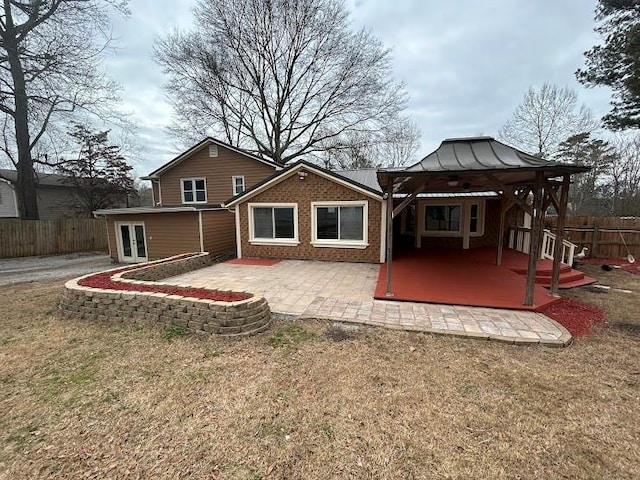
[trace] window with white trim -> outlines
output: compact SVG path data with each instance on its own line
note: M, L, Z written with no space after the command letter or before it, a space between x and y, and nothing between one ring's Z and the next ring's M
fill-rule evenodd
M448 205L426 205L425 210L424 226L427 232L461 232L461 219L462 205L458 204L450 204Z
M189 179L182 179L181 183L183 203L206 203L206 180L203 178L191 178Z
M367 202L330 202L326 203L318 202L312 204L313 218L313 238L312 243L316 246L344 246L363 247L367 245Z
M233 176L232 178L233 194L234 196L244 192L245 188L245 181L244 176Z
M476 234L480 232L480 219L479 210L480 212L479 204L475 203L470 204L469 223L469 230L470 234Z
M262 242L271 243L297 243L298 236L297 225L297 204L249 204L250 240L253 244Z

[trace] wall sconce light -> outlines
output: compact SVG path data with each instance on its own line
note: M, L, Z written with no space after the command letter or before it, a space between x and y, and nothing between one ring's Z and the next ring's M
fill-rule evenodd
M305 180L308 174L306 171L299 171L298 174L299 180Z

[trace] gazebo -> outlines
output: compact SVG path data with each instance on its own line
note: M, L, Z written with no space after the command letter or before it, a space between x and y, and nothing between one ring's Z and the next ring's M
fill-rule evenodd
M480 137L454 138L444 140L436 150L417 163L406 168L392 168L380 169L377 173L378 181L386 195L386 296L393 297L392 272L393 250L393 219L422 193L455 194L478 192L496 192L500 197L500 222L496 264L501 266L505 233L505 216L510 209L517 207L532 216L532 223L526 282L523 305L533 305L536 263L540 252L545 213L552 205L557 213L556 236L556 246L554 250L551 289L552 295L558 296L561 256L561 246L565 236L564 229L571 175L588 171L589 167L545 160L523 152L487 136ZM394 196L403 198L398 205L394 205Z

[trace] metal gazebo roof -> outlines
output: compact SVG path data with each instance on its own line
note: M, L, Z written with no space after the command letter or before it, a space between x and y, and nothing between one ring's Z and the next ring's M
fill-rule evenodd
M484 191L495 189L495 183L487 179L489 174L505 185L522 185L533 183L535 179L535 172L543 172L546 178L587 171L589 167L545 160L523 152L487 136L481 137L453 138L444 140L436 150L415 164L405 168L391 169L379 169L378 174L378 182L385 187L393 177L396 192L411 192L425 183L424 191L433 192Z

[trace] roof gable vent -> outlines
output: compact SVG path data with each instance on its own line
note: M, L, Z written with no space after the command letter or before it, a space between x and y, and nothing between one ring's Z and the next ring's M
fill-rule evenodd
M209 147L209 157L218 157L218 146L215 144L210 144Z

